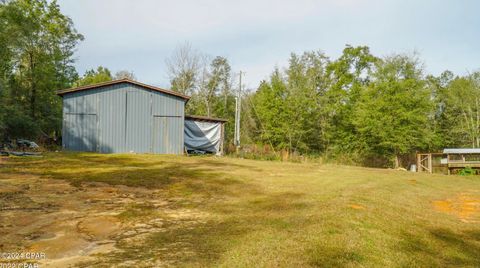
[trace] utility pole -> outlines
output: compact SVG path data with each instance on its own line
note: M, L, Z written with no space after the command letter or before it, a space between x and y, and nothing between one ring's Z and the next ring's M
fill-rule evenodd
M234 139L234 143L236 147L237 152L237 154L240 146L240 125L241 105L241 101L242 81L242 71L240 71L239 74L239 86L236 97L235 98L235 124Z

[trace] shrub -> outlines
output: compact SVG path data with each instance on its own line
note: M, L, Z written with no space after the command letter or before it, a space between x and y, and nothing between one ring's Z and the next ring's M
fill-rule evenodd
M472 168L467 166L468 167L463 168L465 169L460 170L459 174L463 176L475 175L477 171Z

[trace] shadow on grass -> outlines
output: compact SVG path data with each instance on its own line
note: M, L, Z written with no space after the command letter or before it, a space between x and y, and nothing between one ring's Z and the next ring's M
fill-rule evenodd
M234 204L225 205L213 207L212 210L218 213L228 215L243 214L247 213L253 215L260 214L262 215L266 213L266 215L291 213L293 211L307 209L310 205L302 201L302 197L306 195L302 193L286 192L267 194L258 190L255 192L244 193L249 195L249 197Z
M141 244L121 243L117 246L123 251L107 255L108 263L120 263L125 260L135 259L140 260L161 260L172 266L188 266L198 267L213 266L218 265L224 253L246 242L245 237L252 237L252 233L259 232L287 231L293 233L313 223L298 213L310 206L300 201L303 194L288 192L271 195L263 194L261 198L249 198L233 203L216 202L208 205L208 210L216 213L219 218L215 217L205 222L190 222L185 224L181 222L170 223L164 231L153 233Z
M147 167L153 165L157 165L165 162L161 160L151 161L145 161L137 155L107 155L88 153L83 153L64 152L60 153L47 153L43 158L30 158L26 157L10 158L8 162L5 163L4 168L15 168L32 169L41 167L44 168L63 168L67 167L72 169L76 168L95 167L117 167L121 166L140 167Z
M243 225L237 225L233 222L222 222L210 221L204 224L199 224L189 228L182 226L169 226L165 232L158 232L151 234L142 244L122 243L117 245L122 251L107 255L107 263L121 263L126 260L160 260L167 264L175 266L211 266L220 259L223 253L240 241L242 237L250 231L250 230Z
M196 162L204 166L216 168L220 167L221 168L243 168L259 172L263 170L262 169L252 165L248 165L236 163L231 162L231 161L227 162L223 161L214 161L217 159L210 157L203 157L199 159Z
M105 183L111 185L123 185L133 187L142 187L153 189L172 190L176 193L187 195L198 194L204 194L208 196L229 194L233 195L243 192L255 191L252 185L225 173L220 169L211 168L219 165L236 167L240 168L243 166L204 159L190 161L179 157L180 161L165 159L157 159L151 155L145 155L143 160L141 155L105 155L77 153L62 153L60 154L50 154L41 159L21 158L14 158L0 167L0 171L11 174L26 173L45 176L55 179L65 180L78 187L84 184L93 183Z
M401 250L410 256L408 263L403 264L409 266L413 264L423 266L443 266L480 267L480 232L476 230L470 231L453 231L449 229L441 228L433 228L427 229L425 233L419 234L415 234L411 232L405 233L402 235L403 240L401 246Z
M349 250L345 247L337 246L324 245L322 246L318 246L309 250L308 254L310 259L309 260L309 264L313 266L320 267L352 267L359 266L364 258L363 256L358 253L354 251Z
M43 159L13 159L0 169L13 173L25 172L67 181L78 187L99 183L140 187L157 190L161 193L175 198L175 207L188 206L195 202L200 210L216 215L205 223L192 219L187 225L178 222L166 227L164 231L153 233L143 242L135 244L121 243L117 246L123 251L110 255L99 261L107 263L134 260L145 260L160 259L174 262L179 265L192 264L210 265L219 261L223 253L243 242L245 237L260 230L276 231L281 230L295 232L310 222L299 213L311 205L303 201L304 194L292 192L284 192L268 194L256 184L250 183L248 179L224 171L231 168L241 170L255 170L251 166L204 158L196 159L178 157L178 161L163 157L158 158L146 155L144 160L141 155L106 155L63 153L56 155L48 155ZM149 207L134 207L119 216L128 219L134 218L138 220L148 214Z

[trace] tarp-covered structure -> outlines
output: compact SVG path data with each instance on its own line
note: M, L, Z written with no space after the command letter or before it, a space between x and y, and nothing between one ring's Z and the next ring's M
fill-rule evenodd
M224 127L225 119L213 118L198 116L185 116L184 137L184 143L186 151L190 153L209 153L219 155L223 154Z

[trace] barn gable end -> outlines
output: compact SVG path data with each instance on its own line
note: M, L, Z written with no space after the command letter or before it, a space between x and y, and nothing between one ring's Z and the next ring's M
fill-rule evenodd
M131 152L140 153L158 153L179 154L183 153L184 107L188 97L176 93L127 80L121 80L88 87L60 91L57 93L63 97L63 147L68 150L113 153Z

